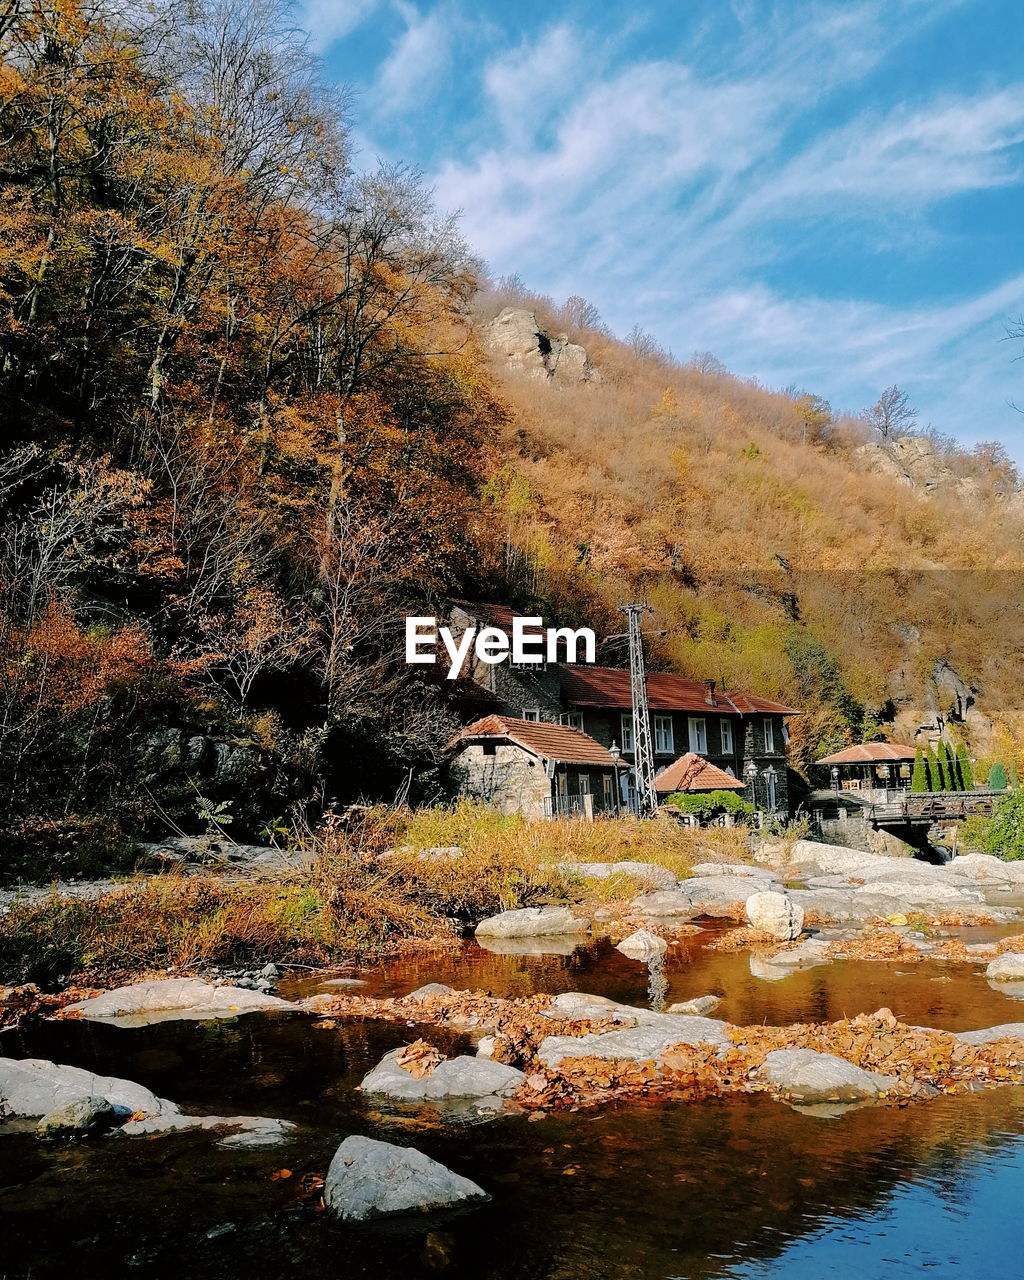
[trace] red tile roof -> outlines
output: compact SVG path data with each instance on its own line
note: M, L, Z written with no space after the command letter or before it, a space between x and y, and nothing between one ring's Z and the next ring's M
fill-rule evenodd
M471 740L501 738L512 742L539 757L555 760L560 763L601 765L610 768L616 767L617 763L608 750L588 735L571 727L545 722L529 721L498 715L489 715L464 728L449 745Z
M800 714L795 709L770 700L739 692L716 692L714 706L706 701L706 688L703 682L694 681L672 673L651 673L647 679L649 704L653 711L693 711L732 715L756 713L769 713L787 715ZM567 705L628 709L631 705L631 689L630 674L627 670L576 664L560 668L562 693Z
M490 603L479 603L458 599L452 599L447 603L458 608L485 625L497 627L511 636L513 622L516 617L542 616L538 613L529 615L522 614L508 606ZM524 633L528 635L544 634L542 628L533 627L524 629Z
M816 763L828 765L839 764L873 763L877 762L896 761L904 762L915 759L915 748L904 744L873 742L875 743L856 744L821 759Z
M662 794L680 791L685 792L721 790L725 789L744 790L746 784L691 751L678 758L655 778L655 790Z

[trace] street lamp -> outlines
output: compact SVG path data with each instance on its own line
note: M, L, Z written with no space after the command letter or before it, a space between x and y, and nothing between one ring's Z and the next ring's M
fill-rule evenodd
M837 765L833 765L830 770L833 789L838 794L840 789L839 782L840 771Z
M758 771L756 763L752 760L748 764L745 771L748 784L750 791L750 801L752 808L756 809L756 789L755 785Z
M609 754L616 764L621 760L621 751L614 739L609 749Z

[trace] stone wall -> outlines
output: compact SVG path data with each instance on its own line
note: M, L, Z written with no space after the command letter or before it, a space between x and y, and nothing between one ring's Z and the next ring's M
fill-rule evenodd
M513 744L494 744L493 752L485 751L485 744L473 743L462 748L452 765L453 779L462 793L492 805L504 814L520 813L529 818L545 817L545 802L551 795L551 782L538 759Z

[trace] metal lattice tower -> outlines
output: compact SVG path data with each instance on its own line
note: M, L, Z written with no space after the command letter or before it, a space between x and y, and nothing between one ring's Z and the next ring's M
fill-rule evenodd
M644 816L652 814L658 806L654 783L654 757L641 628L641 616L652 611L648 605L634 602L619 606L619 611L627 614L630 662L635 772L639 815Z

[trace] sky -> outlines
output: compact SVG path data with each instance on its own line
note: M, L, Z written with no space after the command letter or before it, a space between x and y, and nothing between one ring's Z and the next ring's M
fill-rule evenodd
M1007 339L1007 329L1024 311L1024 13L1017 0L634 0L627 3L507 0L297 0L301 22L324 59L327 77L352 88L356 163L370 168L378 158L411 163L427 176L442 207L461 211L463 235L495 276L517 274L531 290L556 299L582 294L619 336L639 325L681 360L708 350L739 376L822 395L839 411L861 411L893 382L905 389L926 425L970 443L998 438L1024 463L1024 359L1024 342Z

